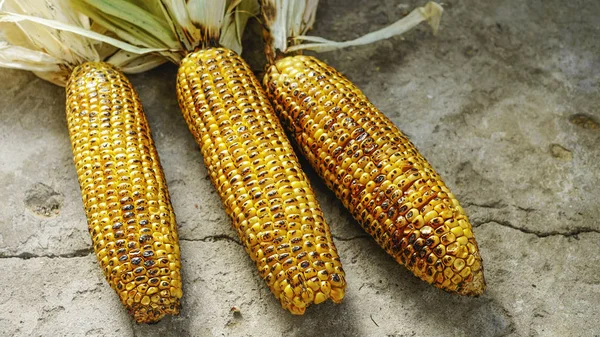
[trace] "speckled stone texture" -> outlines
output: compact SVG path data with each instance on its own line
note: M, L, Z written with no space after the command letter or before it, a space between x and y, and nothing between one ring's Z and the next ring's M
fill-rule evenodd
M166 66L142 75L130 76L142 99L162 161L180 230L184 295L181 317L168 318L155 325L136 325L122 307L115 292L107 285L91 249L64 116L64 90L25 72L0 69L0 234L0 336L314 336L316 331L325 336L600 336L600 323L597 318L600 295L600 227L597 217L600 201L600 117L600 33L598 1L467 1L447 0L439 36L433 37L425 25L403 37L318 56L352 79L372 101L404 131L445 180L470 216L484 261L488 291L476 299L446 294L409 274L370 239L304 161L304 165L332 230L347 274L348 287L344 303L311 306L303 317L296 317L283 310L259 276L241 245L209 180L198 149L181 116L175 96L175 66ZM322 1L314 34L335 39L349 39L385 25L424 1ZM260 73L260 45L246 57Z

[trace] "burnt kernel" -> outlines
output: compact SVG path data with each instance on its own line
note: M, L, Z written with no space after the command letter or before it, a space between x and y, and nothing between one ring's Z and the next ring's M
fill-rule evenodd
M408 240L409 244L413 244L415 242L416 238L416 234L414 232L409 236Z
M142 255L143 255L144 258L146 258L150 257L154 255L154 252L150 250L145 250L147 251L144 251Z
M424 243L422 239L418 239L414 241L413 246L416 252L422 249ZM411 239L415 234L413 233L409 239L409 241L410 243Z
M408 264L410 265L414 265L417 261L418 257L416 253L412 254L411 256Z

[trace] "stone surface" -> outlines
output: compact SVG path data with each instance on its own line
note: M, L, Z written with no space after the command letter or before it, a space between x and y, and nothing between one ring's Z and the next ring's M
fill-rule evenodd
M306 315L299 318L282 311L241 246L207 176L200 153L179 112L174 92L175 66L163 66L146 74L130 76L140 93L162 161L180 228L184 285L183 314L149 326L135 325L105 282L91 250L64 118L64 90L25 72L0 69L0 205L0 284L0 331L7 336L310 336L316 333L326 336L600 336L600 324L596 318L600 301L600 223L595 216L598 211L600 159L600 26L597 21L600 5L597 1L529 1L505 0L488 2L447 0L439 36L433 37L425 25L402 37L319 56L355 81L376 105L393 119L444 177L471 217L484 261L489 290L480 298L462 298L437 290L419 280L385 254L361 229L309 167L304 164L333 231L348 278L347 296L341 306L328 303L308 308ZM322 1L314 34L335 39L350 39L385 25L423 2L356 1ZM253 38L246 48L259 47L246 55L255 69L261 71L259 39Z

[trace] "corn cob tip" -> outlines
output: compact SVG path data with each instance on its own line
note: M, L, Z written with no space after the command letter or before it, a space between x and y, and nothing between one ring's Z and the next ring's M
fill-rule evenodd
M472 274L473 279L469 282L464 283L459 285L459 287L456 292L461 295L468 296L477 297L483 294L487 287L483 271L483 267L478 271Z
M180 303L179 299L175 299L172 304L167 307L153 307L151 304L147 305L140 304L129 309L129 313L135 318L136 323L141 324L147 324L158 323L163 317L167 315L171 315L175 316L180 314Z

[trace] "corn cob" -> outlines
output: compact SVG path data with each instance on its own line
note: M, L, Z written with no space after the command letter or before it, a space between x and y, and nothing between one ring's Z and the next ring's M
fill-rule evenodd
M338 304L344 296L345 276L332 237L311 187L258 81L247 64L233 51L223 48L209 48L188 54L181 63L178 74L177 93L182 113L203 154L206 167L246 251L255 262L260 274L284 308L295 314L303 314L306 307L312 303L318 304L330 298Z
M67 99L66 112L73 153L94 250L108 282L138 323L156 322L168 314L175 315L179 313L182 294L180 271L180 253L175 219L162 169L138 95L126 77L111 65L101 62L87 62L75 68L66 86Z
M447 291L467 295L480 295L486 290L482 262L469 220L456 199L436 172L408 139L386 116L373 106L358 88L333 68L313 57L300 55L281 58L268 67L264 82L267 93L284 125L291 134L301 152L360 224L389 254L423 280Z

